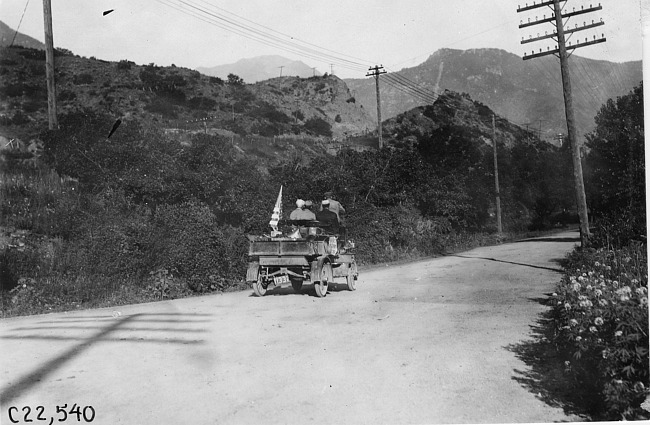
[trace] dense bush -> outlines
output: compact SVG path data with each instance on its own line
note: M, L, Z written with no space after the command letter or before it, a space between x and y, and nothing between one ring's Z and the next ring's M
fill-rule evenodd
M611 420L624 418L633 419L639 412L639 407L649 393L648 320L647 261L645 245L636 245L616 250L598 249L571 253L566 264L566 274L553 296L555 302L554 319L556 330L556 343L565 360L568 372L576 378L586 391L601 398L603 410L595 413Z
M327 137L331 137L332 133L331 126L328 122L318 117L312 117L307 120L304 125L304 128L308 131L316 135L326 136Z
M154 249L158 263L157 267L176 271L178 276L186 280L192 291L201 292L218 290L229 286L228 281L239 281L244 276L247 263L248 242L241 230L227 226L220 226L215 217L208 206L193 202L177 205L166 205L159 208L155 216L156 231L162 233L158 238Z
M91 84L94 82L94 78L92 74L86 73L80 73L82 74L77 74L73 76L73 81L75 85L86 84Z

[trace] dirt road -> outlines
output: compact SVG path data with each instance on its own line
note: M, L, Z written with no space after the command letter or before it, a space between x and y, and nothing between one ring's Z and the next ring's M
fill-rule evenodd
M578 233L568 232L545 238L477 249L465 253L390 267L380 267L361 273L357 291L350 293L342 282L323 299L315 298L311 285L305 285L300 296L288 288L257 299L251 291L123 307L9 319L0 322L0 392L1 424L25 423L24 415L39 423L84 423L94 414L94 424L258 424L262 423L371 424L552 422L578 420L557 407L551 407L518 381L528 368L513 352L512 346L528 340L539 314L548 308L539 303L560 279L558 262L578 241ZM74 411L69 413L75 403L79 408L81 422Z

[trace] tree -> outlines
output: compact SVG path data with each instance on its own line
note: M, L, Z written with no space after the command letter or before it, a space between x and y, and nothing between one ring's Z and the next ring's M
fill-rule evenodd
M610 99L601 108L596 117L596 129L586 136L589 152L586 157L587 173L587 186L592 209L601 214L628 209L636 211L645 210L645 183L644 138L643 82L628 94L615 100Z
M240 77L232 73L229 73L227 77L227 83L230 85L235 86L239 86L244 85L244 80Z

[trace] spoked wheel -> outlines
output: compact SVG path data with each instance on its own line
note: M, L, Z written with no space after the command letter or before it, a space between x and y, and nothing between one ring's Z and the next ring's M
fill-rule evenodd
M300 293L303 283L303 278L293 277L291 277L290 280L291 280L291 284L293 288L296 293Z
M261 297L265 295L267 291L267 287L263 286L262 278L260 274L258 274L258 278L257 279L253 284L253 289L256 296Z
M357 269L356 262L353 261L349 266L348 268L348 272L346 277L346 281L348 288L349 291L353 291L356 290L356 279Z
M317 297L325 297L327 293L329 283L333 280L333 274L331 264L325 262L322 266L320 276L320 281L314 283L314 286Z

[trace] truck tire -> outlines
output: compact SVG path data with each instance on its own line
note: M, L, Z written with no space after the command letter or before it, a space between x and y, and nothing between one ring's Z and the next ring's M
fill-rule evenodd
M254 281L252 285L253 287L254 294L259 297L263 297L266 293L267 292L267 288L263 286L261 275L258 274L258 277L256 281Z
M327 293L329 283L333 281L333 275L332 268L331 264L327 262L323 262L320 274L320 281L314 282L314 287L317 297L325 297Z
M356 290L357 267L357 266L355 261L351 262L348 267L348 272L346 277L346 281L348 288L349 291L353 291Z

